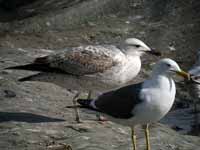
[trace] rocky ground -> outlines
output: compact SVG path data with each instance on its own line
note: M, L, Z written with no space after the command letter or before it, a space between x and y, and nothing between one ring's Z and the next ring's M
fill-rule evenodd
M0 149L6 150L17 149L21 150L23 149L54 150L59 149L64 150L68 148L64 147L69 144L75 150L92 150L131 149L130 133L130 129L111 122L107 122L103 123L96 121L96 117L95 113L80 110L83 123L79 124L76 123L74 110L65 107L72 105L72 100L74 93L61 88L57 86L46 83L32 82L27 82L21 83L17 81L18 78L33 73L29 72L21 71L3 70L3 68L10 66L29 62L36 56L38 56L38 52L45 54L50 52L48 51L33 50L19 49L21 50L12 49L2 50L0 52L1 59L0 66L1 70L0 77L0 139ZM192 119L191 114L191 110L185 109L172 111L167 117L161 121L166 125L158 124L151 125L151 140L153 149L158 150L162 149L165 150L169 149L172 150L183 149L181 150L198 149L200 145L200 138L187 135L181 135L174 130L180 131L180 133L187 133L191 128L191 123ZM138 149L145 149L145 143L143 131L140 126L137 128L138 140ZM83 92L83 98L85 95ZM178 113L175 116L174 113ZM174 129L173 131L170 127Z
M36 57L41 56L66 47L77 46L83 44L96 44L109 43L116 44L128 37L136 37L142 39L150 46L158 49L163 52L163 57L170 57L176 60L182 68L186 69L190 68L196 58L196 51L199 47L200 34L199 33L199 2L194 0L186 3L180 0L173 1L169 0L165 2L159 0L149 1L132 0L119 1L107 0L97 1L93 0L81 1L48 0L44 1L40 0L33 0L31 4L23 3L17 3L10 8L8 4L13 2L0 0L0 16L1 14L0 33L0 149L5 150L45 150L68 149L67 144L71 145L73 150L114 150L131 149L130 133L130 129L111 122L102 123L95 121L96 117L94 113L81 110L81 117L84 123L80 124L76 123L73 109L65 108L69 105L72 105L72 98L75 93L51 84L35 82L27 82L21 83L16 80L34 72L4 70L5 67L31 62ZM175 105L172 111L162 120L162 124L155 124L151 126L151 139L152 149L157 150L195 150L199 149L200 143L200 138L195 136L191 136L192 125L193 119L190 105L192 97L189 96L184 85L178 87L178 92ZM141 73L135 81L142 80L148 75L152 64L160 58L145 56L143 59L143 68ZM143 130L138 126L138 149L145 149L145 143Z

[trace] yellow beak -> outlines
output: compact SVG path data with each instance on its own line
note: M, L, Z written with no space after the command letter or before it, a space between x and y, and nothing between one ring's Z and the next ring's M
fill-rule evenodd
M180 70L182 71L176 71L176 74L188 80L190 80L190 74L189 73L185 73L187 72Z

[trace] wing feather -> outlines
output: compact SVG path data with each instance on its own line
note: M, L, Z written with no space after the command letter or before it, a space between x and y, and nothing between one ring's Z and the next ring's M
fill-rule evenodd
M118 89L118 90L105 93L102 95L96 100L95 101L95 105L98 109L100 111L107 114L117 118L127 119L133 116L132 111L137 104L142 102L142 100L140 98L140 92L142 85L142 83L138 83L138 84L131 85Z
M55 68L59 69L67 73L78 75L92 74L94 73L103 72L108 69L120 63L119 59L115 59L118 54L122 55L122 52L118 49L113 47L95 46L81 46L79 47L73 48L69 50L65 50L61 52L51 55L43 57L37 58L34 63L36 64L47 65L48 67Z

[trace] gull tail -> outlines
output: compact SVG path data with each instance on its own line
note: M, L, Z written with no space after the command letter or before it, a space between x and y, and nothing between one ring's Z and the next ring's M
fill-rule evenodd
M65 74L67 73L62 70L58 68L54 68L49 66L49 64L41 64L37 63L33 63L31 64L24 65L9 67L4 69L10 69L21 70L36 71L43 72L47 72L60 73Z
M38 57L40 58L36 58L34 62L29 64L24 65L14 66L6 68L4 69L10 69L23 70L38 71L44 72L48 72L53 68L51 68L49 63L48 61L48 57Z
M91 105L92 99L77 99L77 101L81 106L83 108L88 108L93 109L93 107Z
M41 71L48 72L49 69L47 65L38 64L32 63L34 64L29 64L25 65L15 66L6 68L4 69L9 69L24 70L37 71Z
M36 64L32 63L34 64L30 64L24 65L16 66L5 68L6 69L22 70L35 71L49 72L48 71L48 67L44 65L40 64ZM22 82L27 81L37 81L38 77L39 77L43 74L42 73L39 73L32 75L22 78L21 77L18 81Z
M18 81L22 82L27 81L34 81L40 74L41 73L33 75L32 75L22 78L21 77Z

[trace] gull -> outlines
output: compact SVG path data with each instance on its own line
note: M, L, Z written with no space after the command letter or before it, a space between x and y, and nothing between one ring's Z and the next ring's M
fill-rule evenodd
M78 99L77 102L81 105L80 107L91 109L102 113L112 121L123 125L131 127L132 135L133 149L136 150L136 137L135 133L134 126L139 124L146 125L145 132L146 141L147 145L147 150L150 150L149 131L149 124L155 122L159 121L160 119L164 117L171 108L174 102L175 98L176 90L175 83L173 79L173 75L176 74L185 78L189 79L189 74L181 70L177 63L171 59L167 58L160 60L155 66L150 77L143 82L138 83L119 88L119 89L106 92L99 96L95 99Z
M111 45L89 45L69 48L59 52L56 52L50 55L42 57L36 58L33 63L20 66L16 66L7 68L8 69L17 69L26 70L37 71L41 72L21 79L18 81L33 81L50 82L55 84L64 88L75 90L77 91L88 92L88 99L91 95L91 91L102 92L113 89L118 88L122 86L126 83L132 80L139 72L141 68L141 61L140 57L145 53L151 53L149 54L159 55L160 53L155 51L148 47L145 43L138 39L134 38L127 38L123 44L123 48L119 49L117 46ZM78 92L75 96L73 100L74 106L77 98L81 92ZM79 115L76 109L76 119L79 123Z

